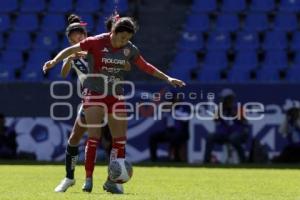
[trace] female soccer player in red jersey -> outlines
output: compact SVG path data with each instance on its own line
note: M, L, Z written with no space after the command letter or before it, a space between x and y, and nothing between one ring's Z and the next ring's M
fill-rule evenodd
M119 83L115 88L113 83L123 80L123 71L128 62L136 64L140 69L153 76L166 81L175 87L181 87L185 85L183 81L170 77L162 72L152 65L144 60L137 48L129 41L136 32L136 25L131 18L125 17L114 20L111 32L89 37L81 42L63 50L52 60L46 62L43 67L43 70L46 71L54 66L59 62L71 55L82 51L86 51L91 55L88 66L89 67L88 74L99 75L102 77L93 77L87 76L83 83L84 93L83 102L83 106L85 114L85 119L88 126L88 131L90 135L97 135L101 130L99 126L94 126L101 124L106 114L108 114L108 123L112 133L113 141L110 159L125 158L125 151L127 124L127 120L120 120L120 118L126 118L127 114L124 112L118 112L114 106L118 104L118 109L126 107L122 103L123 88ZM105 189L109 188L112 183L108 178L103 187ZM88 140L87 145L92 147L95 144Z
M78 147L80 140L85 132L87 131L87 128L80 125L79 120L85 125L85 121L83 109L81 108L78 113L78 115L69 138L67 147L66 152L65 162L66 176L61 182L55 189L55 192L64 192L71 186L75 184L74 174L75 166L77 161L78 153ZM69 25L66 30L66 35L71 45L77 44L78 43L87 37L87 31L85 27L86 24L79 19L81 18L76 15L71 14L68 19ZM92 178L94 169L96 152L96 147L100 137L100 133L97 135L89 135L90 141L95 142L95 148L86 148L85 171L86 169L86 180L82 188L84 190L82 191L91 192L93 185ZM87 74L88 70L86 58L86 52L78 52L80 53L73 54L68 57L64 61L61 72L62 77L66 77L69 73L72 67L75 70L78 76L82 74ZM112 185L112 187L120 189L122 187L118 184ZM107 25L107 29L110 30L112 25L108 21ZM114 192L114 190L108 192ZM126 67L129 68L129 66Z

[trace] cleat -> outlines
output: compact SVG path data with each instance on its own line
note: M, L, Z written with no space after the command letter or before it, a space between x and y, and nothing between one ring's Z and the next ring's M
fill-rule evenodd
M104 190L110 193L115 194L122 194L124 193L123 186L122 184L118 184L113 182L109 180L108 180L104 183L103 188Z
M63 192L67 191L68 188L74 185L75 185L75 179L64 178L61 182L55 189L54 191L57 192Z
M86 178L85 182L82 187L82 191L87 192L92 192L93 186L93 179L91 178Z

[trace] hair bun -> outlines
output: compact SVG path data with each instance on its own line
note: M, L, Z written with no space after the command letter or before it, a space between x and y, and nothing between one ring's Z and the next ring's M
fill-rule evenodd
M74 14L71 14L68 18L68 22L69 24L76 23L80 23L81 19L80 17Z

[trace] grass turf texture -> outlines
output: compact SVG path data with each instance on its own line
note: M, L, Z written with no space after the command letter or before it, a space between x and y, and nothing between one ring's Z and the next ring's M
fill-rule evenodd
M53 193L54 188L64 176L64 165L32 165L28 164L22 165L10 165L2 164L0 167L0 200L11 200L15 199L22 200L44 200L49 199L53 200L66 199L74 200L93 199L128 199L132 200L151 199L161 199L159 200L172 199L184 200L188 199L195 200L201 199L210 200L294 200L300 200L300 170L296 168L283 169L285 167L271 168L266 167L260 168L253 167L239 168L223 167L219 168L214 166L203 167L175 166L156 167L154 166L134 166L134 172L132 180L124 185L126 194L122 195L112 195L107 193L102 190L102 185L106 177L106 166L97 166L94 175L94 188L92 193L88 194L81 191L81 187L84 180L84 166L77 166L76 171L76 185L71 188L65 193Z

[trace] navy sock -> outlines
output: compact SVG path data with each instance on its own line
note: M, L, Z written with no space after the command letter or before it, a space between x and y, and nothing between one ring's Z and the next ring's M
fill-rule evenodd
M74 173L76 164L78 157L78 146L71 146L68 144L66 152L65 164L66 170L66 177L70 179L74 179Z

